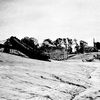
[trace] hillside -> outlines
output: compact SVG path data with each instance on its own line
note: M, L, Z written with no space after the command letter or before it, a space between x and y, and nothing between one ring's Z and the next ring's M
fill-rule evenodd
M69 60L65 61L54 61L48 62L31 59L21 57L4 53L0 53L0 100L100 100L100 89L99 80L100 70L99 65L100 67L100 63L99 61L93 62L82 62L80 58L79 60L78 58L80 55L74 57Z

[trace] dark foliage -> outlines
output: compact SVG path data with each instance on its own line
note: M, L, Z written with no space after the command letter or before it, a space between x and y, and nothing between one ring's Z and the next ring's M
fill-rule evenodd
M36 59L49 61L49 56L45 54L37 47L39 45L35 43L34 44L34 39L32 38L26 38L22 40L24 41L22 41L17 38L12 36L12 37L9 38L9 43L11 44L11 48L13 48L21 52L30 58ZM7 44L6 49L9 50L10 49L10 45L9 47L7 40L6 43L3 45ZM8 53L10 52L8 51L4 51Z
M33 49L39 48L38 47L39 45L38 40L32 37L31 38L27 37L23 37L25 38L21 39L21 42L26 45L32 48Z

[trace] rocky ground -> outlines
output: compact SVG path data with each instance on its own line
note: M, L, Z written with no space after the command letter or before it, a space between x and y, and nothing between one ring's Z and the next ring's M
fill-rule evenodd
M99 60L96 60L92 62L82 62L81 58L85 56L82 55L74 57L73 58L66 61L54 61L48 62L31 59L21 57L13 55L8 54L0 53L0 100L100 100L100 87L99 83L100 77L100 64Z

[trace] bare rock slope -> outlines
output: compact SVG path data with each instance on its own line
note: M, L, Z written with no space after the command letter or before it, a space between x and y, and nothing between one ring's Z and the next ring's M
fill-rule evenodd
M95 82L94 74L92 75L93 72L100 66L99 62L83 62L79 61L75 62L67 61L66 62L62 61L63 62L54 61L48 62L31 59L20 57L8 54L0 53L0 100L100 100L100 88L98 84L96 86L94 82ZM98 88L95 87L98 85ZM93 76L92 78L90 77Z

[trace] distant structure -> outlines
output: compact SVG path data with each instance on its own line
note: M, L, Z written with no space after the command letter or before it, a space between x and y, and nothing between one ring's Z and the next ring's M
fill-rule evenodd
M98 50L100 50L100 42L95 42L95 39L93 38L94 49L95 48Z

